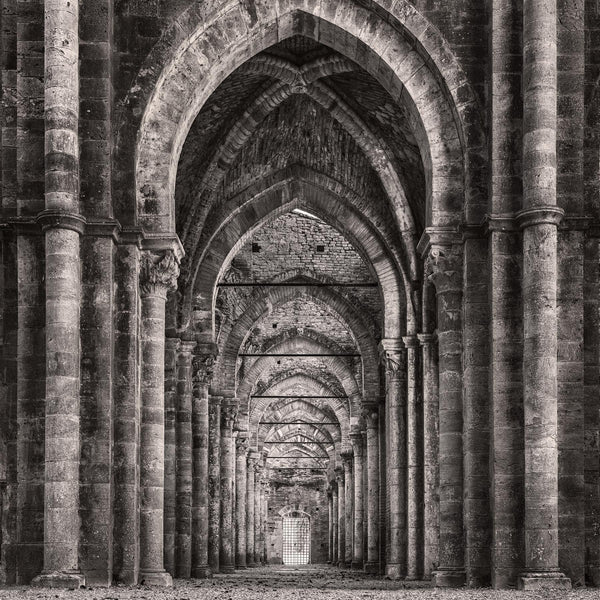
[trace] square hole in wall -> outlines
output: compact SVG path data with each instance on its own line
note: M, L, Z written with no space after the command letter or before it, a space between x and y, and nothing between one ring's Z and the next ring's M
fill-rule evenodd
M255 253L256 253L260 252L261 248L261 247L258 243L254 242L252 244L252 252Z
M316 250L318 251L316 252L321 252L321 253L325 251L325 246L323 245L317 245Z

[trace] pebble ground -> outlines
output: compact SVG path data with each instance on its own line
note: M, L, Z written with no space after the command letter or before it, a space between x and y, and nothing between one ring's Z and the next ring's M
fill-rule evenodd
M471 590L444 590L434 589L426 582L393 582L355 572L320 566L298 568L286 567L274 567L251 569L231 575L218 575L209 580L175 581L173 588L164 589L139 586L102 588L92 587L76 591L51 590L22 587L0 588L0 600L252 600L256 599L275 600L348 600L352 599L391 600L507 600L515 598L524 600L564 598L570 600L600 600L600 589L577 589L569 592L551 591L540 593L509 591L494 591L489 589Z

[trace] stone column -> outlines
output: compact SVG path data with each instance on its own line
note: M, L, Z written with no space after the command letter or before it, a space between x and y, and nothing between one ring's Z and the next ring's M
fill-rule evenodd
M367 502L367 560L365 564L365 571L369 573L379 573L379 503L380 499L379 490L379 461L378 408L377 404L365 402L363 414L366 423L367 433L367 442L366 446L367 458L366 464L368 481Z
M237 410L234 402L228 401L223 403L221 414L221 474L220 483L221 495L220 538L221 543L220 550L220 573L234 573L234 543L233 516L233 491L235 468L235 456L233 432L233 426Z
M331 481L332 495L332 540L331 538L332 546L332 565L337 567L339 554L338 553L338 519L339 515L338 500L338 486L335 479Z
M353 464L354 470L353 474L354 490L353 515L353 550L351 564L352 569L358 570L363 568L363 467L363 438L362 431L355 431L350 434L353 450Z
M164 371L165 349L165 304L168 290L175 288L180 269L172 250L160 255L148 252L142 255L140 278L140 289L142 318L141 329L141 401L142 411L140 445L140 490L141 494L140 515L140 582L151 585L172 585L171 576L164 571L163 554L164 481Z
M79 569L79 528L80 392L80 321L81 299L80 244L84 221L79 215L79 148L78 139L79 111L79 80L78 73L79 43L78 30L79 20L78 3L62 0L44 3L45 35L44 107L45 113L45 210L37 218L45 234L46 336L45 468L44 503L44 564L42 574L33 581L34 585L53 587L80 587L86 583Z
M338 517L337 521L338 525L337 554L338 559L337 566L343 569L346 565L345 560L345 556L346 542L345 544L346 529L345 492L344 471L343 467L338 466L335 469L338 494Z
M351 568L353 549L354 521L354 488L353 465L353 454L351 450L350 451L341 453L344 467L344 472L345 490L344 497L345 517L344 521L345 529L345 547L344 562L346 567Z
M208 452L209 456L208 477L208 493L209 497L208 514L208 560L211 573L218 573L220 569L220 545L221 532L220 528L221 510L221 410L222 398L218 396L211 396L209 402L209 445Z
M406 351L400 339L383 339L381 345L384 360L386 383L386 420L387 428L386 451L387 467L386 471L387 493L389 508L389 519L387 525L387 541L389 552L386 568L387 577L397 580L405 577L406 571L406 398Z
M465 584L466 578L464 557L463 498L463 422L462 389L462 257L459 245L440 245L432 246L427 262L427 272L436 289L438 314L439 370L439 493L440 518L439 541L439 566L435 574L435 585L441 587L458 587Z
M422 471L422 439L421 435L422 419L422 405L420 401L419 384L418 338L415 336L403 337L403 342L407 349L407 456L408 460L407 485L407 571L406 578L414 581L421 577L422 569L423 527L422 523L423 513L423 503L422 488L423 484Z
M438 354L436 340L436 336L432 334L419 334L418 338L422 346L423 394L423 458L424 466L423 509L424 513L423 518L424 531L423 544L423 579L430 579L434 569L438 563L439 511L439 501L438 492L439 484L438 465L439 447L438 430L439 426L438 415L439 408L438 387Z
M170 575L175 575L175 544L177 513L177 408L178 403L177 390L177 371L178 351L180 343L180 338L167 337L165 341L164 402L164 507L163 521L164 541L164 568Z
M218 571L219 511L216 506L216 522L212 521L212 529L215 534L216 542L211 537L211 524L210 503L214 501L211 495L219 485L219 449L217 444L217 455L209 458L210 435L220 431L220 399L216 401L211 416L209 406L209 383L212 378L216 349L198 348L193 363L194 372L193 383L192 426L192 543L191 574L193 578L206 578L211 576L211 568L208 563L211 543L215 548L217 562L216 567ZM214 470L217 466L217 480L215 484ZM215 502L219 502L219 494Z
M556 205L557 49L556 0L524 0L523 7L523 209L518 215L523 238L523 306L524 328L523 372L525 457L525 571L518 581L519 588L527 590L548 587L570 587L570 582L558 569L558 460L557 437L557 320L556 301L557 279L557 227L564 213Z
M246 504L247 494L247 472L248 450L248 436L247 432L238 432L236 443L236 490L235 505L236 503L235 528L237 533L236 538L235 567L239 570L247 569L246 560L247 547L246 543L247 533L247 508Z
M332 565L333 557L332 559L333 549L333 502L332 491L331 486L328 486L327 492L328 502L328 558L327 563Z
M367 448L367 432L365 427L362 432L363 463L362 492L362 519L363 527L362 532L363 570L366 563L368 554L368 518L367 514L368 506L368 490L369 486L368 479Z
M269 483L268 479L264 478L261 483L261 527L260 546L261 560L266 566L268 563L267 541L268 539L267 533L268 527L268 489Z
M256 467L259 457L259 453L253 449L248 455L247 472L246 516L246 563L247 567L256 567L255 556L255 485Z
M255 515L254 548L254 563L258 566L263 564L263 560L260 548L262 521L261 509L262 507L261 502L262 480L263 466L260 458L255 467L255 487L254 510Z
M189 578L191 574L192 550L192 485L193 472L192 449L192 407L193 403L192 378L192 353L195 346L195 341L185 340L181 342L178 359L177 407L176 446L176 508L175 575L179 578Z

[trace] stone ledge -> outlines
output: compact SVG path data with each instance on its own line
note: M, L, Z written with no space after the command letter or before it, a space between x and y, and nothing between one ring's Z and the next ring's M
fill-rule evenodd
M540 573L532 572L523 574L518 577L518 589L522 591L528 591L549 590L553 589L562 590L571 590L571 580L561 573L557 572L546 573L542 572Z
M141 572L139 578L141 584L147 586L152 586L169 587L173 585L173 583L171 575L165 571L160 572Z
M436 587L447 588L455 588L464 587L466 583L466 572L463 570L438 570L433 573L433 582Z
M85 578L81 573L75 572L52 572L50 573L43 573L32 580L31 585L35 587L63 589L78 589L85 586Z

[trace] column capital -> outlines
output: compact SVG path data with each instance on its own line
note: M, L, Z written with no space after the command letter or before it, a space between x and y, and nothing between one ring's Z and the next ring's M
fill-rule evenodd
M341 458L345 467L351 467L354 454L352 450L348 449L349 450L345 450L340 453Z
M216 354L195 354L193 361L194 373L193 378L195 383L207 384L211 382L213 375L216 358Z
M246 456L248 451L249 445L248 440L248 436L246 431L239 431L236 440L236 453L238 457L242 456Z
M253 449L250 449L248 453L248 468L256 472L257 470L258 462L260 458L260 454L257 450Z
M222 403L221 414L221 427L227 429L232 429L237 415L237 406L235 402L227 401L224 400Z
M343 467L339 466L336 466L334 470L335 474L335 481L339 484L344 481L344 471Z
M565 213L563 209L554 205L550 205L546 206L537 206L521 210L515 215L519 226L522 230L532 226L542 224L550 224L558 227L563 219Z
M223 398L222 396L215 395L211 395L209 398L209 406L219 407L220 408L222 406Z
M143 252L140 261L140 273L139 277L140 287L142 297L154 296L158 296L166 299L168 292L176 289L179 275L179 263L173 251L168 250L162 253L158 253L147 251Z
M406 350L401 338L391 338L389 339L382 339L379 346L380 353L380 357L386 372L386 376L391 377L397 376L402 371L405 362Z
M355 457L357 456L362 456L363 446L363 430L355 430L350 433L350 438L353 449L353 453Z
M176 351L180 349L182 343L180 338L176 337L166 337L165 340L165 349L168 350L172 350Z
M425 263L425 272L427 279L433 283L438 294L444 292L462 289L462 246L458 245L432 245L426 258Z
M364 403L362 410L362 416L365 421L367 429L378 429L379 408L378 404L374 403Z

